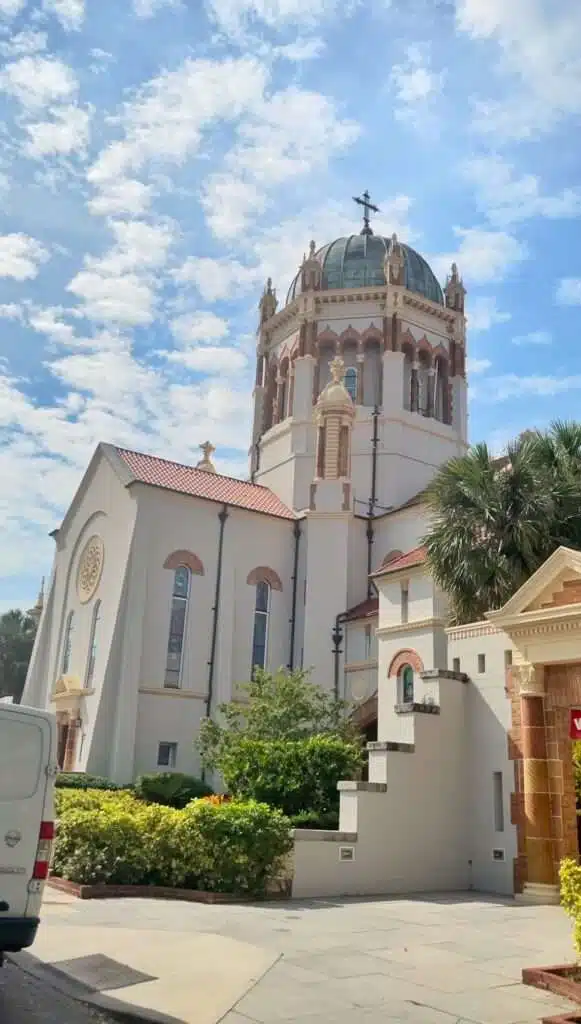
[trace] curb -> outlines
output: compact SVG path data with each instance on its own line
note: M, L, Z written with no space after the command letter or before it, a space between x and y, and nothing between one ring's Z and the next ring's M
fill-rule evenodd
M24 972L39 981L50 986L66 997L100 1011L122 1024L185 1024L182 1020L144 1007L136 1006L103 994L71 977L52 964L47 964L31 954L24 952L7 954L7 959Z

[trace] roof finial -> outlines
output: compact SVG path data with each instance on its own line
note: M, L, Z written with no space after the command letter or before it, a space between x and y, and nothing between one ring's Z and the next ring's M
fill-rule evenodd
M371 202L369 193L366 189L361 197L353 197L354 201L359 205L363 207L363 217L364 225L361 234L364 235L372 235L373 232L370 226L370 212L380 213L380 211L378 207Z
M342 383L343 381L345 366L343 359L339 356L335 356L335 358L330 362L329 366L333 383Z
M202 460L196 465L196 469L208 472L215 473L216 469L211 460L211 456L216 450L209 440L199 445L199 447L203 454Z

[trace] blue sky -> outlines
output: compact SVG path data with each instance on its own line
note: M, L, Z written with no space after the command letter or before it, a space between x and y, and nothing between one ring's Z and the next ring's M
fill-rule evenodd
M0 608L31 603L53 556L48 532L59 523L98 440L117 442L186 461L198 458L197 445L210 438L221 471L245 474L249 433L257 303L265 278L271 274L282 298L312 236L319 245L359 227L352 196L367 188L382 209L374 228L398 235L425 254L442 280L452 260L458 261L468 292L471 439L501 444L522 429L577 415L581 390L581 149L581 4L574 0L226 0L0 0Z

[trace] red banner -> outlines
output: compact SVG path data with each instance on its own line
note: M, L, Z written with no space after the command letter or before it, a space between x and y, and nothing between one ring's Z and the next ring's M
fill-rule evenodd
M571 739L576 740L581 740L581 709L570 709L570 730L569 734Z

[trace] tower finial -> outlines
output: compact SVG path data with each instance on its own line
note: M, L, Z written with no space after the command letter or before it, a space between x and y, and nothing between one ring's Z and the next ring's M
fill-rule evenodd
M202 460L197 464L195 468L206 472L215 473L216 469L211 460L212 455L216 450L209 440L199 445L199 447L203 454Z
M370 212L380 213L380 211L378 207L371 202L369 193L366 189L361 197L353 197L355 203L363 207L363 219L364 225L361 234L364 235L372 235L373 232L370 226Z

